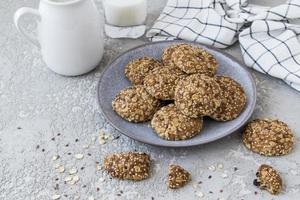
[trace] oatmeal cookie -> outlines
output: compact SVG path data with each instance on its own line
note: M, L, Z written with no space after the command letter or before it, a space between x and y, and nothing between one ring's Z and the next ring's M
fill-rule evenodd
M257 179L254 180L253 183L256 187L257 186L262 189L266 189L268 191L272 194L277 194L281 192L283 186L283 182L278 172L272 167L268 165L264 164L260 166L256 174Z
M191 174L186 170L180 166L176 165L171 165L169 166L168 183L168 187L172 189L177 189L182 187L188 183L191 179Z
M160 105L159 101L153 97L148 93L144 87L144 86L139 85L137 86L132 86L124 89L120 91L113 101L112 104L113 109L123 118L131 122L142 122L150 120L153 116L155 112L159 109Z
M246 96L244 90L240 84L231 78L226 76L217 76L216 79L221 88L221 92L222 100L221 104L214 112L210 117L218 121L228 121L237 118L242 111L246 103Z
M161 68L156 68L154 69L145 77L144 82L145 87L148 92L153 96L158 99L165 100L170 100L174 99L174 94L175 88L179 80L185 76L185 73L178 69L173 69L169 67L165 67Z
M175 50L174 51L171 58L175 65L186 73L190 74L197 73L205 74L209 76L215 76L218 64L218 62L217 61L212 54L211 54L206 50L202 48L190 45L186 45L180 47Z
M142 58L138 58L134 59L128 63L125 67L125 74L127 78L131 81L133 85L138 85L143 84L144 77L153 69L157 67L162 67L162 65L159 61L149 57L140 57Z
M164 65L167 66L168 66L174 69L174 68L178 68L175 64L172 59L172 55L174 51L178 48L185 46L187 46L189 45L185 43L181 43L179 44L175 44L168 47L164 49L162 54L161 57Z
M294 144L294 136L290 128L285 123L278 120L264 119L257 119L247 124L243 133L242 139L246 147L253 151L262 155L269 156L276 156L288 154L293 148Z
M175 94L174 98L175 100L175 104L180 111L184 114L193 118L204 116L208 116L212 115L215 110L221 105L221 89L219 85L215 80L215 79L205 75L199 74L193 74L179 81L175 89Z
M150 157L148 154L141 152L123 152L121 153L117 153L106 156L104 160L104 167L112 177L120 179L135 180L135 181L144 179L148 178L150 170Z
M188 139L194 136L199 133L203 125L203 120L200 118L191 118L182 114L176 107L174 104L170 104L166 106L161 108L158 112L156 112L151 122L151 125L159 136L164 139L169 140L183 140Z

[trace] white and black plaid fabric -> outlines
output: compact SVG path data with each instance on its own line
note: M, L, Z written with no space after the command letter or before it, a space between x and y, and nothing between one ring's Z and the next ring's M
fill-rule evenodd
M289 0L284 4L272 8L249 4L248 0L169 0L163 11L153 26L147 34L151 41L168 40L180 39L197 42L219 48L225 48L230 46L239 40L244 60L247 66L251 67L261 72L280 78L300 92L300 44L298 38L300 31L299 25L289 23L290 20L300 18L300 0Z

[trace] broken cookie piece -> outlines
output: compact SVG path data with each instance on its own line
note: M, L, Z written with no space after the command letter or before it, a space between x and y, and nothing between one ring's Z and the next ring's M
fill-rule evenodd
M257 179L254 180L253 184L257 186L262 189L264 189L268 191L272 194L277 194L281 192L282 188L282 180L278 172L272 167L268 165L264 164L260 166L256 174L257 178Z
M104 160L104 166L105 168L112 177L120 179L134 180L136 181L148 178L150 170L150 157L148 154L141 152L123 152L121 153L117 153L106 156Z
M170 165L169 167L168 184L169 188L173 189L177 189L182 187L188 183L191 179L191 174L183 168L177 165Z

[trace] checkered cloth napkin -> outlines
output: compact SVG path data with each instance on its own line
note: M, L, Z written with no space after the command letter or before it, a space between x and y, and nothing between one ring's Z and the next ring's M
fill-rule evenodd
M294 19L300 18L300 0L289 0L283 4L272 8L249 4L247 0L169 0L166 6L152 28L148 31L147 36L152 41L169 40L180 39L197 42L219 48L225 48L230 46L238 40L240 45L245 64L261 72L281 79L300 92L300 44L298 38L300 31L300 26L289 22Z

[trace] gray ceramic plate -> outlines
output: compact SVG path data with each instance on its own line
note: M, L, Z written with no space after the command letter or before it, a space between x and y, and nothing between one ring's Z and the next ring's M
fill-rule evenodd
M97 94L99 106L107 120L118 130L122 133L131 138L149 144L168 147L185 147L198 145L214 141L230 134L240 129L248 120L252 114L256 103L256 91L255 84L250 74L244 66L229 55L219 50L197 44L194 45L200 46L209 50L216 57L220 64L218 71L218 74L227 75L233 78L243 86L246 92L247 98L247 103L243 111L237 119L227 122L217 122L209 119L205 119L203 129L200 134L188 140L180 141L169 141L161 139L149 126L149 123L131 123L124 120L115 113L112 108L111 103L118 92L122 89L130 85L130 83L124 75L124 67L131 59L143 56L151 56L155 58L159 58L164 48L172 44L180 42L181 41L170 41L166 42L159 42L151 43L139 46L124 53L117 57L103 72L98 84Z

